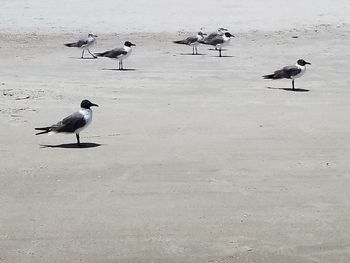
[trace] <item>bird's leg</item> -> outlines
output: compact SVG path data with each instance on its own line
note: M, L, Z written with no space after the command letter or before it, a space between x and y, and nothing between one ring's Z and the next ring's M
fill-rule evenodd
M197 46L195 46L196 55L198 55L198 53Z
M192 48L192 55L196 54L194 52L195 47L193 45Z
M88 48L88 52L90 53L90 56L91 54L93 58L97 58L98 57L93 54L93 52L92 54Z
M84 52L85 50L83 49L81 57L83 60Z
M121 70L123 70L123 60L121 60Z
M294 90L295 89L294 84L294 78L292 81L292 89Z
M81 146L80 141L80 137L78 133L76 133L77 143L78 146Z
M219 48L219 57L222 57L221 52L221 48Z

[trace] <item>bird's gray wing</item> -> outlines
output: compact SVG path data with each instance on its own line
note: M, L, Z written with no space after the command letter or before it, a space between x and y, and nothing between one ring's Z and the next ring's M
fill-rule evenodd
M63 119L63 120L52 126L52 131L59 132L73 133L74 132L78 129L83 127L86 123L85 119L84 119L83 115L78 112L76 112Z
M298 67L294 65L290 66L287 66L282 69L279 74L283 74L283 77L286 78L291 78L291 77L296 75L300 73L301 71L302 70ZM276 75L276 72L275 73Z
M217 32L213 32L211 33L206 37L204 41L208 41L218 36L219 34Z
M68 43L64 44L65 46L70 47L79 47L79 48L84 46L88 44L88 40L79 40L79 41L71 43Z
M83 39L79 40L76 44L77 44L77 47L82 47L88 44L88 40L84 40Z
M207 44L215 46L219 44L223 44L224 42L223 38L221 36L217 36L205 42Z
M104 57L115 58L117 58L121 56L121 55L125 55L128 53L123 49L125 48L119 48L115 49L101 53L97 53L96 55Z
M186 38L187 45L188 43L189 45L196 42L198 39L197 37L190 37Z

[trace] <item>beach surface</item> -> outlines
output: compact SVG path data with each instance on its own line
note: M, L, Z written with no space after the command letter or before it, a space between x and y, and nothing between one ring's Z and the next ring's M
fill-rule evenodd
M187 11L160 24L147 5L142 12L151 14L138 20L128 11L117 13L117 30L107 30L113 18L106 15L86 19L96 25L94 32L99 35L98 42L92 51L99 52L120 46L126 39L136 43L133 53L124 63L125 71L117 71L117 62L106 58L80 59L80 50L62 46L84 34L88 26L72 15L59 16L63 4L57 3L57 15L41 1L12 1L4 3L0 37L0 208L0 262L77 262L100 263L128 262L291 263L348 263L350 256L350 169L349 165L350 147L350 83L349 66L350 26L342 14L349 8L344 0L326 10L327 1L321 1L309 15L315 17L324 12L318 20L304 22L305 10L288 25L273 17L265 24L247 16L248 25L236 30L235 20L221 20L216 11L212 21L201 22L210 11L205 11L191 21ZM82 99L88 99L100 106L94 109L94 119L89 128L81 133L82 148L75 147L75 135L35 136L34 128L53 124L78 109ZM221 57L207 46L199 46L200 55L191 56L191 47L173 44L172 41L191 35L200 26L213 29L220 25L228 27L235 36ZM303 77L296 80L297 91L290 91L290 80L268 81L260 77L295 61L300 58L312 62ZM96 2L83 3L75 1L72 10L94 14ZM33 22L31 12L40 15L40 9L50 14L53 26L48 28L46 18ZM235 10L231 1L218 1L220 6L205 1L221 12ZM180 6L169 3L168 9L176 13ZM255 13L242 4L241 8L249 14ZM158 2L160 10L168 10L165 4ZM276 1L270 0L266 4L276 8ZM130 17L129 28L120 29ZM235 18L243 26L244 15ZM295 11L297 4L290 4L290 10ZM135 4L141 11L142 0ZM22 16L10 16L17 10ZM252 6L259 1L246 1ZM95 19L108 22L98 24Z

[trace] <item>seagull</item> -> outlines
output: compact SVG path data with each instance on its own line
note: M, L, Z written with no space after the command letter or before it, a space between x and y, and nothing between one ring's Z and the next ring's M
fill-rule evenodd
M79 41L71 43L68 43L64 44L65 46L70 47L76 47L82 49L82 53L81 57L82 59L84 55L84 51L87 50L93 58L97 58L95 55L90 52L89 48L93 46L96 42L96 37L98 36L92 33L89 33L87 38L85 39L80 39Z
M224 35L225 32L227 32L229 31L225 28L221 27L216 31L218 32L213 32L208 35L204 40L205 41L203 42L208 41L218 36L220 36ZM216 46L215 49L217 49Z
M132 50L131 46L137 46L129 41L127 41L124 43L124 47L120 48L113 49L105 52L94 54L100 57L107 57L113 59L115 59L119 61L119 70L123 70L123 60L127 58L132 52Z
M44 134L52 132L55 133L76 133L77 143L80 147L80 138L79 133L83 130L91 123L92 119L92 111L90 107L94 106L98 107L98 105L91 102L85 99L81 103L81 108L79 111L72 114L55 124L47 127L35 128L35 130L43 131L35 134L37 135Z
M198 32L197 36L192 36L187 38L183 40L173 41L174 43L179 44L183 44L192 46L192 55L198 54L197 50L197 46L201 43L198 41L203 41L204 39L204 35L207 35L201 32Z
M228 45L232 37L235 37L228 32L225 32L221 37L220 35L208 40L201 41L200 43L204 43L205 44L214 46L215 48L219 50L219 57L221 57L221 50L224 46Z
M303 76L306 70L306 66L304 65L308 64L310 65L312 64L302 59L299 59L295 65L293 65L287 66L281 69L276 71L272 74L263 76L264 79L274 79L272 80L285 78L288 79L292 79L292 87L293 91L295 89L294 84L294 80L299 77Z

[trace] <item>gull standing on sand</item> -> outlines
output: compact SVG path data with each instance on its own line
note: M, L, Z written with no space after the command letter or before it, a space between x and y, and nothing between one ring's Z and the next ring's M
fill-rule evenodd
M208 41L218 36L220 36L224 35L225 32L227 32L229 31L225 28L221 27L216 31L218 32L213 32L208 35L204 40L204 42ZM217 49L216 46L215 49Z
M175 44L181 44L188 45L192 46L192 55L198 55L197 48L197 47L200 43L200 41L203 41L206 34L202 33L203 32L198 32L197 36L195 36L187 37L187 38L183 40L173 41Z
M211 39L202 41L199 43L203 43L205 44L214 46L215 48L219 50L219 57L223 56L221 55L222 47L228 45L232 37L235 37L228 32L226 32L221 36L219 35Z
M121 48L118 48L108 51L100 53L95 53L97 56L102 57L106 57L120 61L119 62L119 70L123 70L123 60L125 60L131 54L132 50L131 46L137 46L129 41L127 41L123 44L125 45Z
M98 105L93 103L88 100L83 100L81 103L81 108L79 111L72 114L65 118L61 121L56 124L46 127L39 128L35 128L35 130L43 131L35 134L38 135L52 132L55 133L76 133L77 143L80 147L80 138L79 133L83 130L91 123L92 119L92 111L90 107L94 106L98 107Z
M93 58L98 58L92 53L91 53L89 48L91 48L96 42L96 37L98 36L92 33L89 33L87 38L85 39L80 39L79 41L71 43L68 43L64 44L65 46L70 47L76 47L82 49L82 53L81 57L82 59L84 55L84 51L87 50Z
M295 65L287 66L281 69L276 71L272 74L263 76L264 79L274 79L272 80L279 79L284 79L284 78L288 79L292 79L292 87L293 91L295 89L294 84L294 80L299 77L303 76L306 70L306 64L312 65L308 62L302 59L299 59Z

